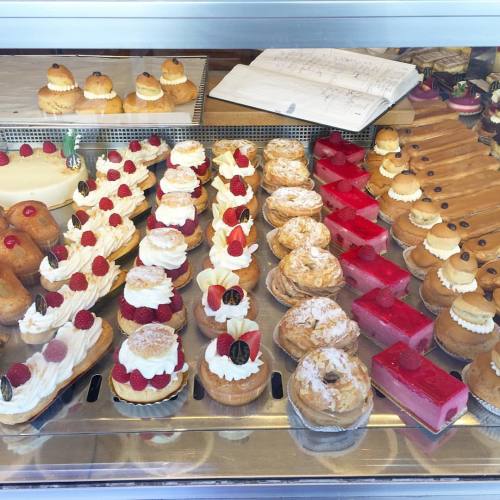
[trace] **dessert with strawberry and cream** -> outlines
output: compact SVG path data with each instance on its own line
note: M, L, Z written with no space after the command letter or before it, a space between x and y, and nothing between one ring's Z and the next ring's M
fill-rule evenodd
M126 159L131 160L136 163L141 163L148 166L164 161L170 155L170 147L164 140L154 133L148 139L140 140L134 140L130 141L128 147L120 150L120 154Z
M180 167L192 169L202 184L209 182L211 178L210 162L206 155L205 149L200 142L193 140L187 140L176 144L172 150L170 156L167 160L167 168L175 168Z
M235 207L228 207L215 203L211 205L213 218L211 223L207 225L206 232L206 238L209 245L213 245L213 237L215 232L222 231L226 236L237 226L241 227L247 239L248 244L252 244L257 242L257 230L252 217L248 208L243 205Z
M213 161L218 167L218 174L225 183L228 183L236 175L241 176L256 194L260 185L260 174L256 171L256 167L251 163L248 157L240 149L236 149L233 153L227 151L221 155L214 158Z
M237 175L232 177L229 183L225 183L220 177L216 177L212 183L212 186L217 190L216 201L217 203L226 207L231 207L246 206L249 210L252 217L255 218L258 214L259 207L258 202L252 189L244 180L242 176Z
M149 205L142 190L137 186L130 187L126 184L119 184L116 195L100 198L96 205L88 207L84 207L74 206L76 211L82 209L88 212L91 217L95 217L98 212L107 212L108 215L114 212L127 217L134 218L143 213L149 209Z

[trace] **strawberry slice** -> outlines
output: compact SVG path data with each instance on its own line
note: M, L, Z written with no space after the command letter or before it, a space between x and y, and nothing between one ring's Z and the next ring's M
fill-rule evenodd
M207 293L207 302L210 308L215 311L219 309L221 306L222 301L222 297L226 289L221 285L209 285Z
M239 148L234 151L233 156L234 159L239 168L244 168L248 167L249 163L249 161L248 157L241 152Z
M237 213L235 208L229 208L224 212L223 217L223 222L227 225L231 227L234 227L238 222L238 218Z
M228 244L227 251L230 256L237 257L242 255L243 253L243 248L240 242L238 241L234 241Z
M234 339L230 334L226 333L221 333L217 338L217 353L221 356L229 356L231 346L234 341Z
M259 330L247 332L240 336L238 340L246 342L250 349L250 358L253 362L259 353L261 340L261 334Z
M229 234L226 239L227 243L229 244L235 241L237 241L242 245L240 246L245 247L247 243L246 241L246 237L242 228L239 224L238 226L234 227Z

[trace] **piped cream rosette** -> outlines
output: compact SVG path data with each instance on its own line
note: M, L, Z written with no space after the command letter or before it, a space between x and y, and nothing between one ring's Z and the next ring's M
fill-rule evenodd
M236 162L234 155L231 152L227 151L224 153L214 158L213 161L218 166L218 170L219 174L226 179L229 180L236 175L239 175L243 177L250 177L255 174L255 167L248 160L248 166L244 167L240 167Z

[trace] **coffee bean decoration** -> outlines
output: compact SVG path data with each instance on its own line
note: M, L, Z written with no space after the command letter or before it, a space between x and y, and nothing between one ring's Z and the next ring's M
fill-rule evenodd
M149 78L150 77L152 76L147 72L143 72L142 75Z
M460 223L459 223L461 227L466 228L467 228L471 225L468 222L464 221L460 221Z
M396 152L398 153L395 153L395 158L399 158L398 159L402 157L402 154L400 152Z
M88 196L89 192L89 188L86 182L84 181L79 181L78 185L77 187L80 194L85 197Z
M449 205L447 205L449 204L445 202L441 204L441 208L446 209L447 209Z
M481 239L478 241L478 245L481 246L485 246L487 242L486 241L485 239Z
M420 149L420 146L417 144L412 144L412 148L416 150Z
M72 214L71 218L73 226L77 229L81 229L82 225L80 220L76 214Z
M96 71L92 73L92 75L98 77L102 76L102 73L100 71Z
M488 273L492 275L496 275L497 273L496 269L491 267L489 267L486 269L487 273Z
M43 316L45 316L45 315L47 311L47 303L44 296L40 294L37 294L35 298L35 307L37 312Z
M424 156L420 159L425 162L431 161L430 160L430 158L426 156Z
M59 262L56 255L52 252L49 252L47 255L48 261L51 268L56 269L58 268Z
M243 298L238 290L234 288L228 288L224 293L222 297L223 303L227 305L237 305L241 302L242 298Z
M246 206L241 212L239 218L239 222L241 223L245 223L249 221L250 217L250 212L248 208Z
M52 63L52 68L57 69L60 67L59 64L55 63L53 65Z
M406 130L405 128L405 133L407 134L411 134L412 132L412 130L407 128Z
M457 228L455 224L453 223L448 223L447 226L450 230L455 231Z
M428 203L432 202L431 198L427 197L425 197L421 200L424 202Z
M439 186L437 186L433 189L435 190L433 191L438 193L442 191L442 188Z
M0 378L0 390L2 394L3 400L7 402L11 400L13 395L12 386L8 378L4 375Z
M336 372L331 371L331 372L326 373L324 377L323 376L323 381L327 384L331 384L336 382L338 381L340 377L339 376Z
M241 365L246 364L250 357L250 349L247 343L241 340L237 340L231 344L230 351L230 358L233 363L237 365Z
M463 252L460 256L460 258L464 261L469 261L470 257L470 254L467 252Z
M434 171L431 170L427 172L427 176L431 177L434 176Z

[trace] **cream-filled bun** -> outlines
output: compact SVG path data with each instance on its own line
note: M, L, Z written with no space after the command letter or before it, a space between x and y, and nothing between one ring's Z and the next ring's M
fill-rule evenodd
M166 59L163 63L161 68L162 72L162 78L168 81L171 80L177 80L185 76L184 65L176 57L171 59Z
M446 280L455 285L466 285L472 283L475 279L478 268L477 260L468 252L460 252L462 253L455 254L448 258L444 263L441 269L442 275Z
M40 109L45 112L52 114L62 114L74 112L76 105L82 97L83 93L74 78L70 70L63 65L55 63L48 69L47 75L48 83L38 91L38 104Z
M389 127L381 129L377 134L375 140L375 145L374 150L376 154L385 155L389 153L395 153L400 151L399 138L398 132L394 129Z
M88 98L93 98L94 95L99 97L104 95L108 95L113 93L113 85L112 81L108 76L96 71L86 79L84 87L84 94L90 93L92 97L87 97L87 95L84 95Z
M160 79L160 82L164 91L172 98L175 104L182 104L196 99L198 92L198 90L195 84L189 80L185 74L184 65L178 59L174 58L165 60L162 66L162 75Z
M434 225L441 222L441 219L438 205L426 196L425 198L418 200L411 206L409 214L409 220L414 224L421 227L428 227L430 228Z
M143 72L137 76L136 81L136 93L139 98L145 98L145 100L151 99L153 100L161 98L163 95L163 93L160 82L153 76L147 72Z
M136 92L128 95L124 102L124 111L133 113L156 112L172 112L175 106L171 97L165 94L159 81L148 72L143 72L136 77Z
M445 223L439 223L431 228L426 237L426 241L429 246L437 250L452 251L460 244L460 237L455 227L453 230L453 226Z
M72 73L66 66L55 63L48 69L47 75L48 83L48 89L55 91L68 91L78 86Z
M494 302L487 300L480 292L467 292L457 297L453 302L451 309L454 314L466 322L478 325L483 325L491 321L495 317L496 309Z
M392 174L398 174L405 170L409 170L409 157L403 150L402 152L392 153L385 155L382 161L382 167L388 172Z
M122 101L113 89L113 85L112 81L108 76L96 71L86 79L83 92L83 99L77 103L76 112L80 114L95 114L102 113L106 114L123 113Z
M391 190L395 193L401 196L411 196L420 191L420 184L416 176L409 171L406 171L396 176L391 184Z

